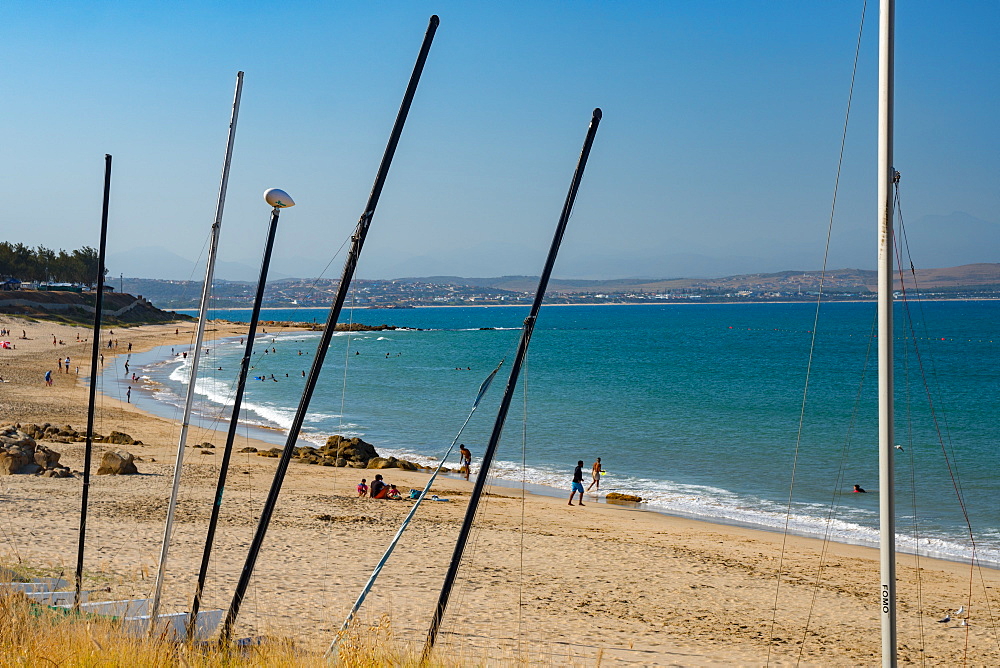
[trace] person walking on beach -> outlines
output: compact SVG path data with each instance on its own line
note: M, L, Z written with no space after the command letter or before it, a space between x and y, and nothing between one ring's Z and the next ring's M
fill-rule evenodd
M60 373L63 369L62 364L62 360L61 355L57 360L57 365Z
M582 484L583 478L582 468L584 464L583 460L579 460L577 465L574 470L571 492L568 505L572 506L574 505L573 500L575 494L579 493L580 496L578 506L584 506L583 501L584 488Z
M587 488L588 493L596 484L596 491L599 491L600 481L602 471L601 458L598 456L592 468L592 474L593 480Z
M131 386L128 386L127 389L126 393L127 403L130 403L131 390Z
M69 372L70 366L70 361L71 361L69 356L68 355L65 359L65 371L68 375Z
M471 452L464 444L460 444L460 461L461 463L460 470L466 480L469 480L471 469L471 461L472 457Z
M44 378L46 385L47 386L52 386L53 383L52 378L52 372L53 371L49 370L45 373Z

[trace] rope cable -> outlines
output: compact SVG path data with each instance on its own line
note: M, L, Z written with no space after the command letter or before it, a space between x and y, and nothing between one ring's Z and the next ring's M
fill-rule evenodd
M950 437L946 444L938 416L938 412L934 398L929 386L924 368L923 357L914 335L912 314L910 312L908 295L905 286L902 264L901 249L897 241L895 249L900 278L900 297L910 330L911 337L914 341L914 354L918 367L931 418L945 465L949 475L968 533L971 549L969 590L967 598L969 612L971 616L971 606L972 588L975 570L978 564L980 571L980 577L983 578L977 554L978 548L965 500L954 452L949 456L948 447L951 443ZM990 625L995 628L996 622L988 596L984 596ZM970 638L970 629L966 626L964 661L968 660L968 645ZM898 204L899 198L898 178L895 182L895 199ZM1000 648L1000 636L995 635L996 640ZM900 223L902 226L902 216L900 211ZM984 579L983 584L985 593L986 588Z
M776 576L775 591L767 647L766 665L770 666L770 659L774 641L774 631L777 621L777 612L780 593L782 571L787 545L787 539L792 507L796 470L801 442L817 333L821 303L823 298L839 184L842 168L854 88L855 84L867 4L867 0L864 0L859 24L848 96L844 119L831 204L818 292L811 336L809 352L794 451L786 512L782 534L781 548Z

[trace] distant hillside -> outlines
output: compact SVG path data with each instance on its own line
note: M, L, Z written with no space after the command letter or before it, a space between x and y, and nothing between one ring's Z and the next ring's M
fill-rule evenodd
M550 291L564 293L583 293L598 290L609 292L634 291L659 292L689 288L703 288L713 290L760 290L764 289L785 290L791 288L812 291L819 290L821 275L819 271L789 271L749 274L707 279L675 278L653 279L575 280L552 279L549 286ZM922 289L961 288L1000 288L1000 263L980 263L947 268L920 269L915 272L917 285ZM516 292L534 290L539 278L530 276L509 276L490 278L466 278L450 276L396 279L400 282L422 282L492 288ZM849 269L828 270L824 282L826 288L846 289L858 292L875 292L878 272L871 270ZM912 280L908 277L907 286L912 288ZM900 287L897 276L896 289Z
M871 299L876 288L876 271L838 268L827 272L824 278L818 271L788 271L739 275L709 279L675 278L657 279L576 280L554 279L549 284L547 303L628 303L685 299L720 301L791 301L812 299L821 287L829 300ZM389 280L354 280L351 302L358 306L391 308L442 305L505 305L531 303L538 280L532 276L509 276L486 278L468 278L450 275ZM949 268L917 270L916 274L917 290L927 298L1000 298L1000 264L976 264ZM280 279L268 283L264 299L265 308L329 307L337 287L336 279ZM143 295L162 308L197 309L201 291L200 282L126 278L123 282L126 291ZM212 292L212 308L250 307L256 284L248 282L216 280ZM914 291L913 279L907 276L907 290Z

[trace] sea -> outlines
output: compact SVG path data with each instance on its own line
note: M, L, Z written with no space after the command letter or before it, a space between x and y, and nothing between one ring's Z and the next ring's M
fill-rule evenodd
M492 470L493 482L568 496L573 469L581 459L587 473L598 456L606 472L592 502L613 491L641 496L641 507L669 514L864 545L877 545L879 490L877 439L877 359L874 303L787 303L726 304L682 303L661 305L547 305L541 310ZM898 545L900 550L1000 568L1000 301L927 301L896 303L896 433L895 468ZM395 330L335 334L299 442L322 445L331 434L362 437L381 453L436 464L456 438L470 448L477 462L492 431L528 307L445 307L383 310L345 309L340 322L396 326ZM254 435L283 446L316 351L319 332L290 332L264 325L255 344L242 418ZM130 356L130 371L144 378L136 384L122 370L123 356L105 370L104 391L123 393L125 383L133 385L132 400L147 410L176 420L180 415L192 358L189 347L174 346ZM226 429L243 349L240 337L207 343L196 385L195 423ZM326 309L264 309L263 320L325 323ZM501 360L505 363L462 433L481 385ZM250 310L211 311L210 317L247 322ZM446 464L457 467L457 448Z

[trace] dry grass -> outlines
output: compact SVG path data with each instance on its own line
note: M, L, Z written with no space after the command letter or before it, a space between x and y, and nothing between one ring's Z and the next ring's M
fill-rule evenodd
M172 668L317 667L330 665L321 654L304 651L288 638L270 638L250 647L221 647L215 642L194 644L176 643L161 638L135 637L122 631L121 624L113 618L72 614L32 603L19 592L0 592L0 666L38 666L124 668ZM354 668L389 666L404 668L421 666L418 657L409 655L394 641L389 616L383 616L376 624L355 626L340 640L338 665Z

